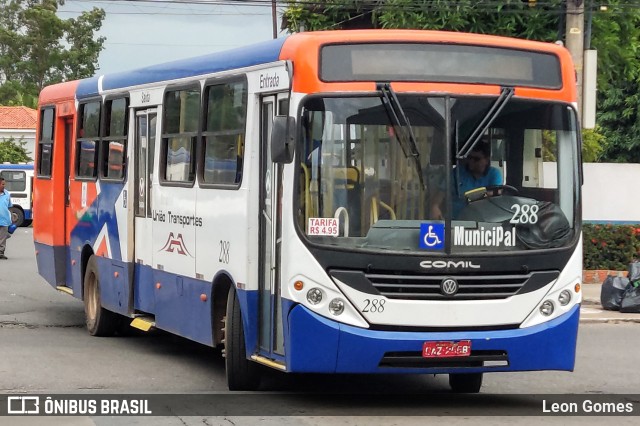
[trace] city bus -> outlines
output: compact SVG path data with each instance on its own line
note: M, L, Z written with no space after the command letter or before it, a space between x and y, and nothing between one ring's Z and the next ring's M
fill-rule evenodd
M13 207L9 208L12 219L16 226L29 226L32 221L33 185L34 168L33 164L18 164L2 163L0 166L0 177L5 178L6 188L11 195Z
M410 30L355 30L301 33L234 50L49 86L40 93L35 190L36 198L34 236L39 272L51 286L84 301L87 330L94 336L116 335L129 325L144 330L161 329L222 350L230 390L258 389L266 367L285 373L357 373L446 374L453 392L480 392L484 373L574 369L582 266L580 132L576 109L575 71L568 51L559 45L486 35ZM461 192L460 182L478 146L490 147L490 162L503 181Z

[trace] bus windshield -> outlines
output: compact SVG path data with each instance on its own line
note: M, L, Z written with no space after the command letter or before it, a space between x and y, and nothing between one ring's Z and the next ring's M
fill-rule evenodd
M574 110L567 104L516 99L507 100L488 126L480 127L496 102L496 97L444 97L397 94L397 101L407 120L395 121L383 96L331 97L309 96L303 103L301 121L302 131L298 154L300 168L296 198L299 230L311 243L352 249L427 252L466 253L543 249L567 246L576 236L578 168L577 123ZM409 150L404 135L413 135ZM470 138L477 141L462 149ZM472 134L483 128L481 137Z

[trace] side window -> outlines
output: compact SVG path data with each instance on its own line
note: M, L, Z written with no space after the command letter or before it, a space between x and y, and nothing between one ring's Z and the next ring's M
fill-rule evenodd
M76 177L93 179L97 177L97 170L96 166L97 160L97 147L99 139L100 119L101 101L92 102L81 104L79 108L79 123L77 136L76 157Z
M168 91L165 93L163 129L162 139L163 165L164 173L161 177L164 182L193 182L195 178L195 149L198 129L200 105L200 91L196 88Z
M233 185L241 183L243 164L247 107L247 82L242 80L207 87L205 94L206 106L206 120L203 135L204 152L203 177L203 182L210 184L229 184Z
M40 111L40 124L38 146L38 159L37 172L38 176L45 177L51 176L52 155L54 138L54 122L55 108L47 108Z
M26 173L22 171L10 171L7 170L0 172L0 177L4 177L6 185L6 189L10 192L22 192L26 190Z
M101 169L101 178L114 179L120 180L124 178L127 153L126 145L128 124L127 115L128 99L124 98L105 101L105 124L104 129L105 133L101 143L102 156Z
M556 161L557 155L557 135L555 130L539 129L524 129L523 166L523 177L522 186L526 188L534 188L557 189L557 165Z

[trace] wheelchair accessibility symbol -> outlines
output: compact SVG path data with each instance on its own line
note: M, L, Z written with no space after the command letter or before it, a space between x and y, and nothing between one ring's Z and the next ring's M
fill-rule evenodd
M419 247L425 249L436 250L440 250L444 249L444 223L422 223L420 229L420 236Z

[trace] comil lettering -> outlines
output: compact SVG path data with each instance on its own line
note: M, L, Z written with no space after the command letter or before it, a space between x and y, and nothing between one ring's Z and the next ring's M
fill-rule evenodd
M475 264L471 261L441 261L439 260L435 261L422 261L420 264L421 267L426 269L435 268L433 269L456 268L461 268L476 269L480 268L480 265Z

